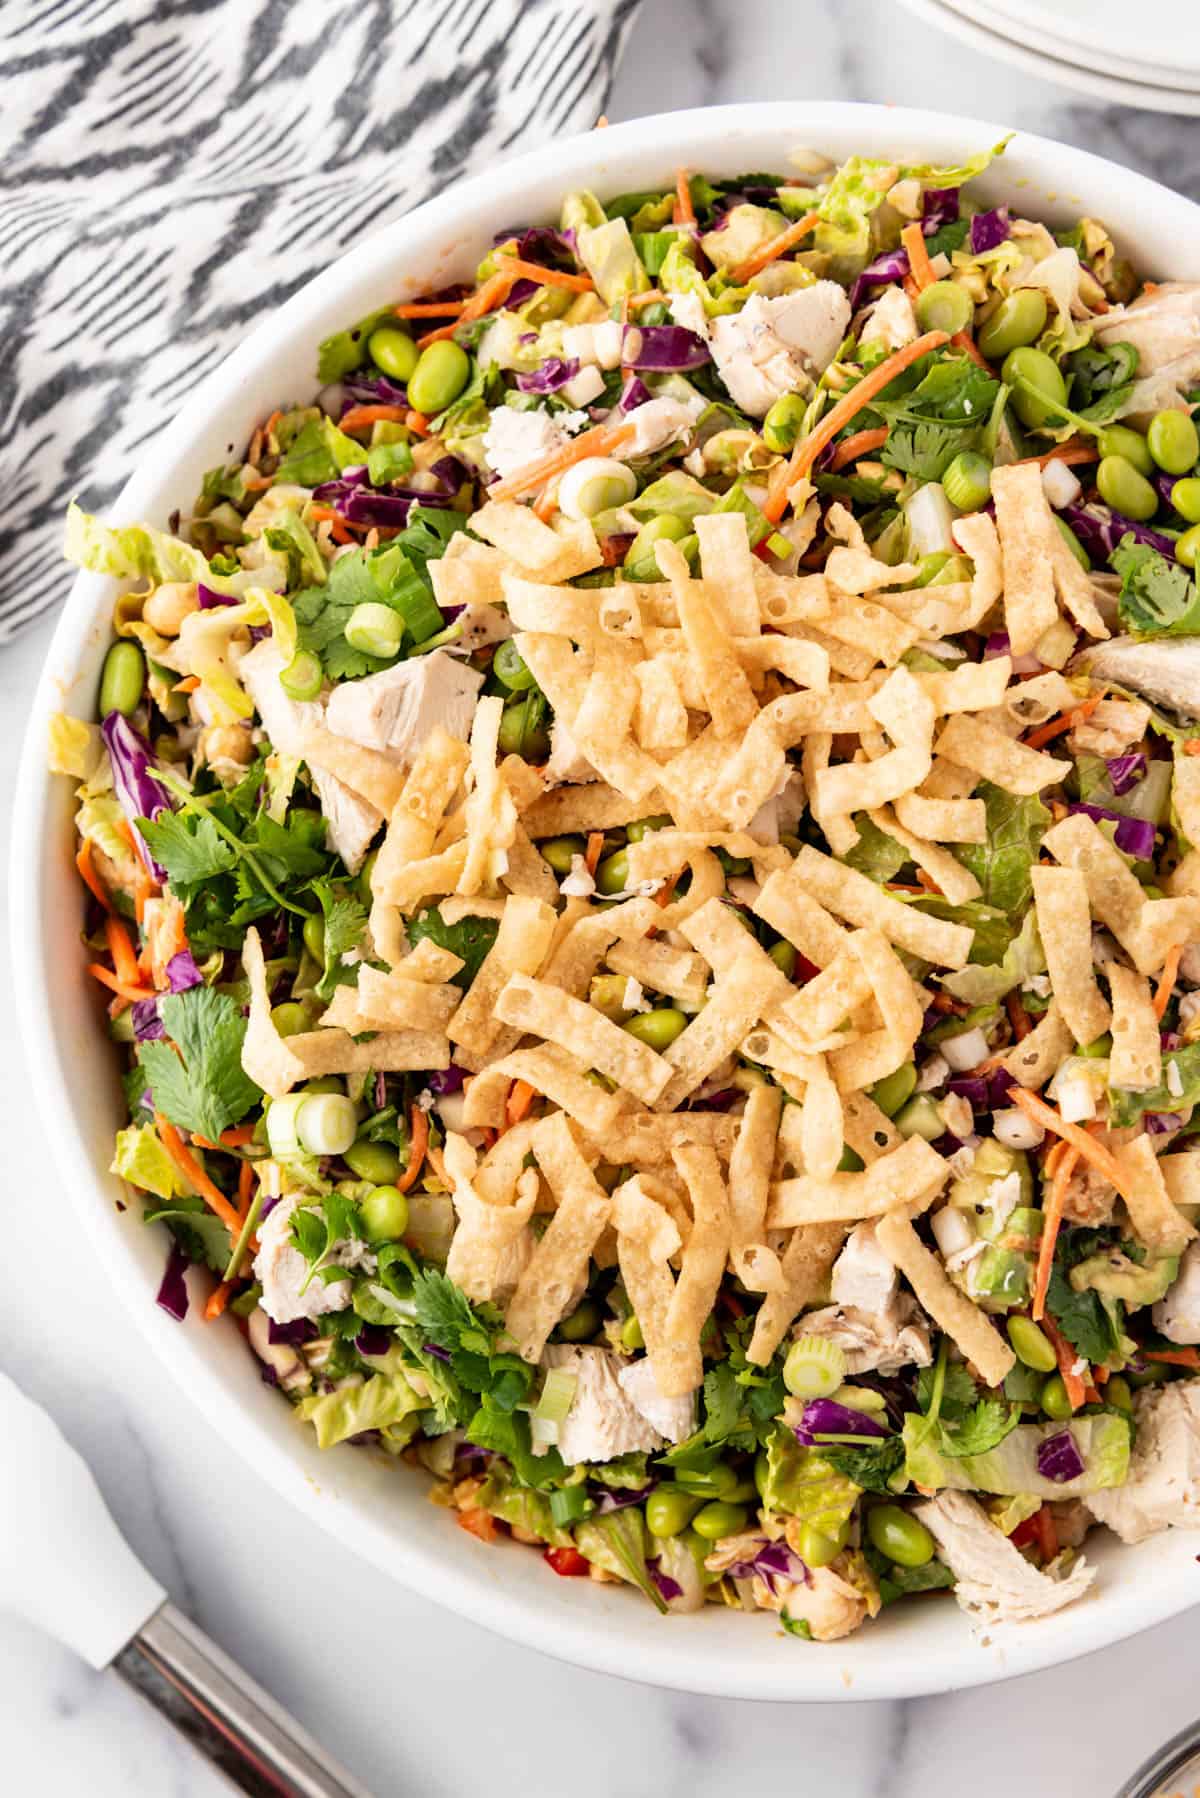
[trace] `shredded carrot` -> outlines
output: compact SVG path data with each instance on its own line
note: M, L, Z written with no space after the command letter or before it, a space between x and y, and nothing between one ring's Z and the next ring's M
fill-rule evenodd
M455 1520L459 1527L472 1534L485 1543L494 1543L500 1534L498 1524L491 1514L481 1508L476 1507L458 1511Z
M344 432L351 432L378 422L403 423L406 417L407 408L392 404L370 404L354 406L345 412L339 421L338 428Z
M505 1112L506 1129L511 1129L527 1115L535 1095L536 1089L524 1080L518 1079L513 1081L506 1101Z
M918 884L924 891L942 897L942 890L932 876L922 869L917 869L917 876Z
M1080 1357L1074 1347L1066 1340L1049 1316L1041 1319L1041 1326L1053 1345L1058 1363L1058 1367L1072 1412L1078 1409L1086 1401L1091 1379L1074 1371L1075 1366Z
M126 1001L135 1002L156 997L156 991L152 988L129 984L121 980L111 971L99 963L87 965L86 971Z
M1033 1320L1039 1322L1044 1318L1046 1296L1051 1275L1055 1248L1062 1221L1066 1191L1079 1158L1079 1152L1073 1146L1065 1145L1065 1153L1055 1161L1051 1187L1044 1206L1043 1232L1040 1240L1032 1307Z
M1048 1504L1043 1504L1032 1520L1035 1526L1039 1548L1045 1565L1055 1559L1059 1551L1059 1544L1053 1515Z
M978 348L968 331L964 330L953 334L950 340L953 346L968 356L986 373L992 374L991 366Z
M1154 995L1153 1006L1156 1017L1161 1021L1171 998L1178 973L1183 947L1183 943L1177 943L1168 950L1164 959L1162 975Z
M114 914L105 919L104 928L109 951L113 961L115 973L120 981L127 985L136 985L138 981L138 966L137 955L125 926Z
M1184 741L1183 746L1184 753L1193 756L1200 755L1200 738L1192 738Z
M1007 996L1006 1008L1015 1039L1019 1042L1030 1033L1032 1026L1027 1012L1018 993L1014 991Z
M1035 750L1086 720L1100 703L1100 695L1091 695L1069 712L1047 722L1023 739L1025 745Z
M932 268L921 223L915 221L905 226L901 233L901 243L908 254L910 272L920 292L937 281Z
M76 855L76 867L81 878L99 904L108 912L113 912L112 901L103 883L92 862L92 842L85 838Z
M212 1181L184 1144L177 1130L160 1114L155 1112L156 1130L163 1147L187 1180L225 1224L235 1238L240 1232L242 1221L236 1209Z
M810 213L792 224L753 253L733 270L732 279L733 285L743 285L772 262L785 254L806 236L810 234L821 221L819 213Z
M459 324L467 323L485 315L503 304L518 277L513 266L513 260L507 260L505 268L498 271L482 284L463 304L457 320L423 335L417 342L422 349L431 343L452 336Z
M192 1134L193 1143L207 1150L234 1149L248 1145L254 1138L256 1128L252 1125L244 1125L224 1131L216 1142L197 1134Z
M409 1191L416 1183L429 1150L429 1125L427 1113L415 1103L411 1110L411 1137L409 1161L404 1173L396 1182L398 1189L403 1192Z
M496 253L498 257L503 259L505 270L542 285L562 288L578 293L593 292L594 284L588 275L575 274L539 265L509 254L500 248Z
M183 678L173 685L172 691L179 693L188 694L197 690L201 684L199 676L192 675Z
M594 875L603 848L604 832L591 832L587 839L585 862L588 874Z
M429 420L427 416L415 410L410 410L405 417L405 425L416 435L422 437L428 436L430 431Z
M557 509L556 488L552 485L546 488L534 503L533 510L536 516L544 522L549 522L553 517Z
M1079 440L1073 440L1055 447L1046 453L1027 459L1037 462L1042 468L1054 462L1061 462L1069 466L1091 463L1099 460L1099 452L1095 445Z
M636 426L632 421L599 425L574 437L560 449L520 469L514 474L492 485L488 490L489 500L510 498L542 488L577 462L591 456L606 456L623 447L635 437Z
M243 474L242 479L242 486L245 492L255 492L262 491L270 487L274 481L274 475L256 475L252 477L248 477Z
M652 289L636 294L626 296L629 308L633 310L638 310L649 305L664 301L666 296L659 289Z
M243 1161L238 1178L238 1211L243 1227L249 1214L254 1180L254 1170L250 1161Z
M433 317L459 317L466 303L462 300L448 301L435 302L419 302L402 304L393 308L394 315L403 319Z
M887 442L888 432L886 426L857 432L837 445L829 470L835 472L882 447Z
M677 171L675 189L676 193L673 222L677 225L694 225L696 221L695 213L691 198L687 170L681 168Z
M203 1315L205 1320L209 1322L214 1321L222 1315L227 1305L233 1289L233 1281L222 1281L214 1290L206 1303Z
M905 275L902 282L903 291L910 302L914 302L919 298L920 289L911 275Z
M1200 1367L1200 1351L1195 1347L1172 1349L1140 1348L1138 1352L1143 1358L1155 1361L1194 1369Z
M893 380L914 362L949 341L947 332L930 331L896 351L862 377L850 392L840 399L792 453L790 460L775 472L762 510L771 523L778 522L787 506L787 494L796 482L808 474L821 451Z
M351 528L332 507L315 503L310 506L310 516L318 522L324 522L329 524L331 535L336 543L347 544L354 542L354 534Z
M1012 1103L1025 1112L1029 1117L1066 1141L1125 1197L1125 1178L1119 1165L1110 1150L1078 1126L1063 1119L1060 1113L1032 1092L1015 1087L1011 1094Z

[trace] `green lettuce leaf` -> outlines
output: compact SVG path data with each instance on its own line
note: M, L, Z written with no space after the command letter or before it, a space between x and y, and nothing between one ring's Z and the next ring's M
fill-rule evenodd
M767 1473L762 1490L764 1508L797 1517L829 1536L835 1537L851 1515L860 1493L860 1486L838 1470L827 1448L801 1447L790 1430L779 1425L767 1441Z
M171 1200L190 1194L191 1190L164 1149L153 1126L130 1125L116 1134L114 1159L109 1170L136 1187L165 1200Z
M90 514L86 514L73 500L68 508L64 544L64 557L80 567L120 579L147 579L153 583L202 581L223 593L231 591L228 581L213 575L206 557L197 549L174 536L148 526L109 526Z
M586 1521L576 1526L574 1540L579 1551L588 1560L634 1585L665 1615L667 1606L650 1577L646 1564L646 1529L640 1508L630 1506Z
M1194 1043L1177 1050L1168 1051L1163 1056L1163 1081L1156 1087L1144 1091L1109 1087L1109 1123L1112 1128L1124 1128L1134 1124L1147 1112L1179 1112L1200 1103L1200 1043ZM1171 1091L1167 1069L1172 1066L1177 1070L1177 1091Z
M1032 908L1026 913L1019 935L1012 940L998 965L983 966L972 963L958 972L944 976L942 983L952 995L973 1007L995 1003L1031 977L1046 971L1045 953L1038 933L1035 913Z
M1122 1484L1127 1477L1131 1434L1127 1419L1111 1414L1075 1418L1070 1424L1020 1425L1012 1430L990 1451L973 1456L949 1457L941 1453L927 1420L913 1413L904 1420L907 1478L927 1489L951 1488L1007 1495L1032 1494L1051 1499L1067 1498ZM1066 1428L1073 1436L1084 1465L1084 1474L1074 1481L1058 1482L1047 1479L1036 1469L1038 1444Z
M985 781L979 785L976 796L984 800L986 812L986 840L980 845L961 845L955 852L958 858L981 883L981 900L1014 918L1023 913L1032 900L1031 866L1036 862L1042 838L1052 819L1048 810L1037 797L1019 798Z
M361 1384L302 1399L297 1407L300 1416L315 1428L319 1448L326 1449L366 1431L376 1430L387 1433L390 1446L401 1447L415 1434L418 1422L417 1414L426 1406L426 1400L411 1387L400 1371L387 1374L374 1374Z

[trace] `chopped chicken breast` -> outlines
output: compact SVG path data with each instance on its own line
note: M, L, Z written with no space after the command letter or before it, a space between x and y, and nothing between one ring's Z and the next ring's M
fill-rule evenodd
M573 434L586 427L589 421L585 412L570 411L553 414L541 407L523 410L501 404L491 412L488 427L483 436L482 445L489 468L502 479L562 448Z
M870 310L860 335L860 343L878 342L890 351L903 347L917 338L919 331L911 299L900 285L892 285L885 288Z
M805 387L830 364L846 333L850 318L849 302L843 289L835 282L821 280L812 286L768 300L755 293L740 312L711 319L708 329L710 345L722 379L737 405L750 415L761 418L781 395Z
M319 1276L307 1281L308 1263L291 1240L291 1217L300 1205L299 1197L294 1195L278 1200L259 1227L259 1249L254 1261L254 1273L262 1288L261 1305L273 1322L282 1324L304 1319L314 1319L326 1313L342 1310L349 1304L352 1290L349 1282L344 1280L325 1282Z
M835 1305L874 1314L889 1311L899 1290L899 1274L893 1263L877 1245L874 1223L864 1221L852 1230L831 1271L831 1295Z
M542 1365L574 1373L577 1383L569 1412L558 1428L557 1449L566 1463L603 1462L628 1453L658 1450L664 1440L619 1382L620 1359L602 1347L551 1344L544 1352Z
M1177 1277L1163 1298L1153 1306L1152 1317L1155 1328L1170 1341L1182 1345L1200 1345L1200 1240L1190 1244L1183 1255Z
M402 763L410 763L435 725L440 724L451 735L465 741L469 735L476 700L483 681L482 675L444 650L407 660L360 680L346 682L335 688L327 706L326 720L329 730L367 748L383 751Z
M1200 1528L1200 1386L1191 1382L1141 1390L1133 1400L1136 1435L1126 1484L1087 1495L1085 1502L1097 1520L1109 1526L1125 1543L1135 1543L1170 1526Z
M989 1518L975 1499L959 1491L946 1491L914 1507L914 1514L934 1536L941 1559L956 1576L955 1595L960 1606L982 1626L1027 1621L1056 1612L1082 1595L1091 1585L1097 1571L1080 1558L1062 1578L1035 1568Z
M1184 409L1186 393L1200 380L1200 282L1164 282L1150 288L1129 306L1113 308L1095 323L1094 339L1103 348L1119 342L1132 345L1138 352L1137 373L1129 416L1137 419L1161 409Z
M550 754L543 772L548 786L564 784L580 784L599 780L600 776L579 750L568 728L556 717L551 726Z
M660 1392L649 1357L644 1357L623 1367L617 1376L619 1385L642 1417L671 1444L678 1443L696 1430L696 1397L694 1392L679 1398L667 1398Z

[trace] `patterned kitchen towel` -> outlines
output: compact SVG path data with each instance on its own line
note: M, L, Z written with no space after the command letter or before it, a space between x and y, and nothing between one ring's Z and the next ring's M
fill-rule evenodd
M640 0L0 0L0 642L63 599L74 573L61 558L62 518L72 494L93 511L109 504L148 445L193 389L252 325L359 238L443 188L460 174L595 122Z

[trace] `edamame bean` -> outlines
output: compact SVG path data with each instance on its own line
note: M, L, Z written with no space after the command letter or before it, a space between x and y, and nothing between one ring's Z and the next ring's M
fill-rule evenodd
M1132 1392L1128 1381L1122 1375L1115 1375L1110 1377L1103 1389L1102 1395L1106 1403L1110 1404L1124 1412L1130 1412L1132 1408Z
M407 383L417 365L420 354L412 337L406 332L394 326L380 326L369 336L367 348L370 359L384 374L401 383Z
M141 700L144 686L146 669L144 656L138 644L132 640L122 639L113 644L107 652L102 670L99 694L99 710L102 718L115 711L126 717L133 714Z
M1107 456L1100 461L1096 477L1096 484L1101 496L1109 506L1134 520L1145 521L1154 516L1158 506L1158 496L1153 486L1124 456Z
M439 414L454 401L468 384L471 371L470 360L463 348L452 340L444 339L428 345L420 354L407 383L409 404L417 411L427 416Z
M1195 569L1200 561L1200 522L1185 532L1176 540L1175 549L1176 559L1182 564Z
M1131 1388L1140 1389L1146 1386L1167 1382L1172 1371L1169 1364L1149 1360L1141 1369L1126 1367L1126 1379Z
M532 692L524 695L516 695L506 704L502 713L498 737L498 747L503 754L516 754L527 760L538 760L549 752L549 736L540 723L541 709L531 709L530 701L539 701L539 695Z
M307 1007L301 1003L292 1001L282 1003L273 1007L271 1013L271 1019L279 1035L284 1038L296 1035L312 1027L312 1019Z
M372 881L373 871L378 858L379 850L375 849L368 854L362 866L356 879L356 886L361 902L369 909L373 902Z
M1089 555L1073 529L1059 515L1054 514L1055 523L1062 537L1074 558L1085 571L1090 571L1092 566Z
M900 1111L915 1091L917 1080L917 1070L914 1062L909 1060L891 1074L878 1082L870 1090L870 1096L887 1117L892 1118Z
M536 685L535 677L524 662L511 637L501 642L496 649L493 660L493 671L505 687L513 692L526 691Z
M393 1184L399 1175L401 1167L400 1157L396 1148L386 1143L359 1139L344 1152L343 1159L358 1178L379 1187L383 1187Z
M324 959L324 917L322 913L314 913L306 918L302 930L302 938L304 946L312 958L323 965Z
M647 1526L653 1535L662 1538L675 1536L685 1529L702 1505L701 1500L687 1493L677 1486L664 1484L651 1493L646 1501L645 1513Z
M403 1235L408 1221L408 1202L406 1196L395 1185L378 1185L360 1201L360 1210L368 1241L379 1242L399 1240Z
M947 498L960 511L976 511L983 507L990 497L991 465L985 457L973 451L963 451L956 455L943 474L942 485Z
M1007 1319L1006 1328L1011 1344L1021 1363L1028 1368L1044 1373L1054 1372L1057 1364L1055 1352L1052 1344L1035 1322L1019 1314L1013 1314Z
M644 1338L640 1324L636 1316L631 1314L623 1323L621 1331L621 1344L624 1349L631 1351L645 1348Z
M558 1333L562 1340L570 1342L583 1342L591 1338L599 1329L602 1319L600 1308L594 1301L586 1299L558 1326Z
M573 857L584 855L586 847L585 840L582 836L572 836L568 835L545 840L539 846L542 857L556 873L565 875L570 872Z
M933 1557L935 1544L931 1534L919 1520L900 1507L893 1505L878 1505L871 1508L866 1520L867 1534L872 1545L888 1559L900 1566L914 1568L926 1565Z
M688 1020L684 1013L674 1008L668 1007L634 1015L621 1026L624 1031L658 1052L667 1048L686 1028Z
M794 977L797 958L795 947L785 939L781 939L768 949L768 956L789 980Z
M1190 524L1200 524L1200 478L1189 477L1175 482L1171 490L1171 502L1177 512Z
M715 1501L702 1507L692 1520L692 1527L705 1541L715 1541L728 1536L740 1533L747 1525L750 1514L746 1506L720 1501Z
M1013 390L1013 406L1022 422L1030 428L1061 420L1057 407L1066 403L1066 386L1064 378L1056 363L1046 352L1030 347L1018 347L1007 354L1002 369L1002 378Z
M1106 427L1097 437L1097 444L1101 457L1121 456L1131 463L1140 474L1149 476L1155 466L1145 437L1139 432L1129 427L1117 424Z
M920 293L915 304L916 317L922 331L941 330L953 335L965 329L972 322L974 310L973 302L964 287L952 281L943 280L934 282Z
M628 855L625 850L620 850L602 859L598 864L595 873L596 890L603 895L608 896L626 891L629 875Z
M1061 1374L1055 1373L1049 1376L1042 1387L1040 1397L1041 1408L1047 1416L1056 1421L1065 1421L1072 1416L1072 1407Z
M641 842L647 833L670 827L672 821L669 815L664 814L652 816L630 823L625 831L629 842Z
M663 540L679 542L690 533L686 522L669 513L663 513L649 520L638 532L625 556L624 567L631 572L637 570L639 575L648 573L651 579L660 578L653 546Z
M849 1537L849 1521L843 1523L835 1535L829 1535L810 1524L803 1525L799 1534L798 1550L802 1561L809 1567L816 1568L827 1566L842 1552Z
M1163 410L1154 415L1147 429L1147 441L1151 456L1160 468L1169 474L1182 475L1192 468L1200 457L1200 435L1189 412L1177 410Z
M1047 304L1045 296L1038 288L1027 288L1018 290L1004 299L980 329L977 338L978 346L985 357L996 361L1004 358L1013 350L1033 343L1042 334L1047 318Z
M765 416L762 427L763 440L767 448L777 454L786 454L792 449L799 435L807 409L807 404L798 394L786 393L775 401Z

